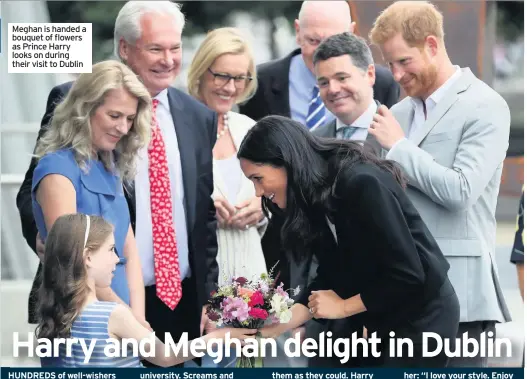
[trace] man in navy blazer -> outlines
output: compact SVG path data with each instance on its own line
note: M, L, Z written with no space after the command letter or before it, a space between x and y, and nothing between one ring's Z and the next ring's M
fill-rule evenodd
M158 99L157 118L166 143L173 202L175 206L174 222L178 241L178 252L182 274L183 296L173 312L156 295L153 263L152 230L149 204L148 159L138 161L138 173L132 186L125 191L131 215L131 223L135 233L141 259L143 276L145 283L145 307L146 319L159 338L164 339L165 331L170 333L176 342L183 332L188 332L188 339L198 337L202 331L203 309L218 279L216 227L215 209L211 197L213 189L212 158L212 149L216 141L217 115L195 99L171 86L180 71L181 63L181 36L185 21L178 4L168 2L130 1L123 6L116 20L114 39L116 55L140 77L154 99ZM37 231L31 206L31 181L37 161L33 158L17 197L17 205L20 213L24 237L33 250L37 252ZM55 107L72 87L71 82L54 87L49 94L45 115L42 120L39 138L45 133ZM29 299L29 323L35 323L35 291L39 285L40 264ZM134 33L136 28L140 31L139 36ZM174 169L180 165L181 169Z

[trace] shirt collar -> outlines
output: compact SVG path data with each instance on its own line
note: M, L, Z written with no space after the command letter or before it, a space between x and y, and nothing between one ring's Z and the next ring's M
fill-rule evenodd
M373 99L366 111L362 114L350 125L345 124L337 118L336 129L338 130L343 127L348 126L352 126L362 128L369 128L373 120L373 117L377 110L377 103Z
M445 95L449 89L457 79L461 76L462 72L460 66L456 65L454 74L440 87L435 91L426 99L425 103L427 103L432 100L434 104L438 104ZM412 97L411 99L414 105L418 107L422 106L423 101L419 98Z
M168 89L164 89L164 90L154 97L152 98L158 100L160 104L168 110L170 109L169 105L168 94Z
M299 75L301 79L309 83L309 87L315 86L317 85L315 76L309 69L306 65L304 60L301 54L293 56L291 63L291 68ZM311 93L308 95L311 96Z
M301 54L300 54L296 56L299 61L299 65L301 66L303 71L303 75L305 75L311 78L316 82L316 78L315 76L309 69L305 63L305 62Z

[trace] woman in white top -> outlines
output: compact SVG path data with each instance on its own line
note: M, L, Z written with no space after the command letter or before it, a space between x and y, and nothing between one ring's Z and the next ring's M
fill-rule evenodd
M219 286L223 285L233 277L245 276L249 279L258 276L267 271L266 265L261 246L261 238L268 222L261 209L261 199L255 196L254 186L243 174L236 156L240 143L249 129L255 124L254 120L231 110L234 105L247 100L255 93L257 84L255 63L248 44L236 28L221 28L210 31L195 54L189 69L188 80L188 89L190 94L218 113L217 140L213 150L214 191L213 195L218 223L218 244Z
M233 106L249 99L257 91L256 68L251 50L245 39L236 28L225 27L210 31L195 54L189 70L188 79L188 88L190 94L218 113L217 140L213 150L214 191L212 195L216 206L218 222L218 249L219 283L220 287L233 277L243 276L248 278L257 277L268 270L261 246L261 239L267 225L267 220L262 211L260 198L255 196L254 184L244 176L236 155L243 138L256 121L232 111ZM285 367L305 365L305 359L289 358L284 353L283 346L287 335L277 338L278 357L271 357L271 351L267 352L264 361L265 367ZM202 358L202 367L234 367L235 359L230 355L217 364L213 362L213 357L206 356ZM185 367L193 367L192 362L186 362Z

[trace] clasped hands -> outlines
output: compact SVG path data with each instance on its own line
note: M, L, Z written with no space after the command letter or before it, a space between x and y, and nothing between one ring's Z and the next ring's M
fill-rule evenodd
M216 216L220 227L225 228L229 227L244 230L257 224L264 218L261 205L261 198L255 197L249 200L246 200L234 206L232 206L224 197L218 197L213 201L216 208Z

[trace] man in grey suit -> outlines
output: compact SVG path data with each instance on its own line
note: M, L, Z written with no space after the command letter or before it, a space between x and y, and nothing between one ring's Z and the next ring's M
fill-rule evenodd
M381 105L369 131L387 152L386 158L399 162L409 180L408 193L451 265L449 276L460 302L460 321L458 337L468 332L468 337L480 337L481 333L493 330L496 322L506 322L511 320L499 283L494 255L496 228L495 213L503 164L507 151L510 126L510 113L506 101L472 73L469 68L461 68L452 64L445 49L442 16L433 5L427 2L400 2L393 3L379 15L370 34L371 41L380 47L384 58L391 68L395 80L399 82L408 96L389 110ZM485 367L488 359L479 355L473 358L466 357L452 358L449 364L453 367Z
M338 138L359 141L369 146L375 153L380 154L381 148L375 138L367 131L380 104L373 96L373 86L375 82L375 66L371 51L364 39L348 32L344 32L330 37L323 41L315 51L313 60L317 83L320 89L320 96L325 106L337 118L330 122L312 129L313 134L323 137Z

